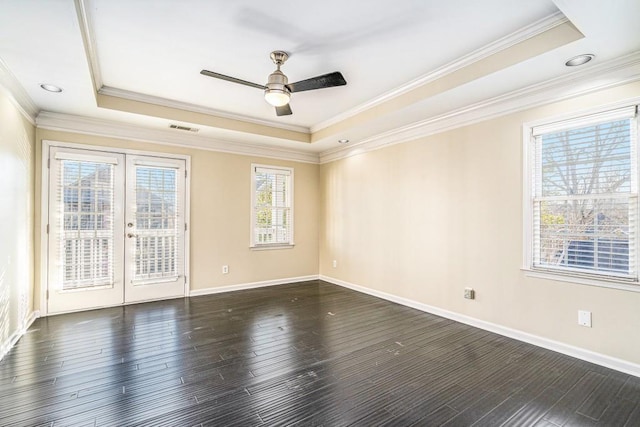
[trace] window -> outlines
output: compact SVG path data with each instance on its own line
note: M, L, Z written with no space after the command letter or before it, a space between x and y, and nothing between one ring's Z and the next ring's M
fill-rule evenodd
M532 127L528 137L526 190L528 215L526 261L528 269L591 279L611 280L636 284L638 279L638 188L636 107L633 106L569 120Z
M287 168L257 165L252 165L252 210L251 233L251 247L260 247L289 246L293 245L293 169Z

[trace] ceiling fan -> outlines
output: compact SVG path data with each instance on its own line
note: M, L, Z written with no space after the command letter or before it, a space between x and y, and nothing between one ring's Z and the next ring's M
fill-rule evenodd
M280 71L280 67L285 63L289 56L285 51L272 51L270 57L278 69L269 75L267 85L262 85L217 73L212 71L204 70L200 72L203 75L249 86L264 90L265 96L265 100L271 105L275 107L277 116L291 115L292 111L289 104L291 93L325 88L346 85L346 81L340 72L334 72L314 77L293 83L288 83L288 79L286 75Z

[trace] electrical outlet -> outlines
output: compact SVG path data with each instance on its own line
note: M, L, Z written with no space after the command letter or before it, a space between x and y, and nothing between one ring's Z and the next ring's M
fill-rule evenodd
M229 266L227 265L223 265L222 268L222 274L228 274L229 272Z
M464 298L467 299L475 299L475 293L474 289L470 288L465 288L464 291Z
M337 260L333 260L332 264L333 268L337 268Z
M578 313L578 324L582 326L591 328L592 326L591 312L589 311L579 310Z

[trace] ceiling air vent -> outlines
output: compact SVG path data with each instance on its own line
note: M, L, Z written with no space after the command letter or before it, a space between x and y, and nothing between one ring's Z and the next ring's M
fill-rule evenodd
M199 131L199 129L190 127L172 124L171 124L168 126L172 129L180 130L183 131L187 131L195 133Z

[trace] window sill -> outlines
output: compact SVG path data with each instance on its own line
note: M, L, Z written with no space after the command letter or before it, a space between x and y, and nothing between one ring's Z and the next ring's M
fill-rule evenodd
M295 244L268 244L266 245L255 245L248 247L252 250L258 251L267 250L275 250L286 249L290 249L294 248Z
M575 275L559 273L550 271L527 268L521 268L526 277L538 278L543 279L559 281L579 284L627 291L640 292L640 285L635 282L631 282L623 280L616 280L615 278L607 279L600 279L576 276Z

